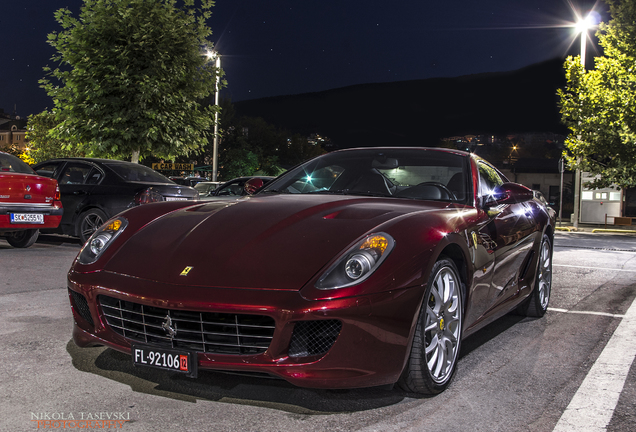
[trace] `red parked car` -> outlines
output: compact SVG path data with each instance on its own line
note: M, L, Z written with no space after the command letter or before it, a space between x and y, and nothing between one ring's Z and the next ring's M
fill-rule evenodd
M73 339L78 346L104 345L131 355L132 364L196 376L198 369L272 374L300 386L320 388L348 388L398 384L408 392L436 394L448 387L458 362L462 339L513 310L528 316L540 317L546 312L550 296L555 212L533 197L531 189L510 182L490 164L470 153L430 148L366 148L337 151L315 158L274 179L255 194L229 201L169 202L137 207L115 216L93 234L72 265L67 278L74 321Z
M13 247L23 248L31 246L37 240L40 229L58 227L62 218L63 208L60 198L60 191L56 180L37 175L30 166L18 158L10 154L0 152L0 237L4 237Z

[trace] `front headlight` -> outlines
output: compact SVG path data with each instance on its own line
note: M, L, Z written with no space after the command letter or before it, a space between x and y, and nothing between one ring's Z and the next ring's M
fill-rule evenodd
M393 248L395 243L391 236L385 233L376 233L368 236L363 239L353 247L339 260L331 267L325 273L318 281L315 286L319 289L333 289L346 287L360 283L369 277L379 266Z
M128 220L122 217L117 217L101 227L92 235L83 247L78 257L78 262L81 264L92 264L97 260L120 233L125 229L128 224Z

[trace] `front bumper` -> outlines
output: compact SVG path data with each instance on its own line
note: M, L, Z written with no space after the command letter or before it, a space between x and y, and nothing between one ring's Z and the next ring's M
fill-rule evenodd
M230 355L219 353L197 352L198 370L210 370L264 373L280 377L297 386L317 388L347 388L368 387L393 383L398 380L408 355L414 322L421 302L422 290L417 287L363 296L332 300L307 301L297 291L232 289L167 285L106 272L84 273L69 272L68 289L82 295L87 303L78 306L75 295L69 293L74 319L73 339L79 347L102 345L130 354L131 341L112 329L106 321L98 296L105 296L152 307L172 310L260 315L272 318L275 324L270 345L262 353ZM290 345L294 336L294 329L298 322L337 320L342 324L339 334L327 352L316 355L290 355Z

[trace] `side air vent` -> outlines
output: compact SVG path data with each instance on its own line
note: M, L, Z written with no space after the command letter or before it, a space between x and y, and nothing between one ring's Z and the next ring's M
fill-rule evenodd
M534 255L534 250L531 250L522 267L522 271L521 271L519 279L522 280L526 277L529 268L531 263L532 263Z

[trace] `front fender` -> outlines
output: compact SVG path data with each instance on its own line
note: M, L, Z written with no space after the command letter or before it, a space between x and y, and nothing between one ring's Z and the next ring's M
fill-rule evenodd
M379 225L367 233L385 232L395 240L395 247L374 274L360 284L344 288L330 289L317 289L314 284L322 276L323 272L342 256L344 250L312 278L301 291L302 295L309 300L331 299L372 294L425 286L430 270L441 254L452 244L455 251L453 257L468 264L469 250L467 228L473 223L478 213L472 208L449 208L440 210L410 213L390 220ZM465 275L470 271L464 270Z

